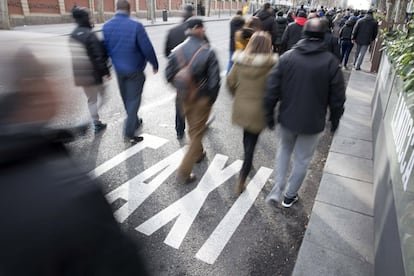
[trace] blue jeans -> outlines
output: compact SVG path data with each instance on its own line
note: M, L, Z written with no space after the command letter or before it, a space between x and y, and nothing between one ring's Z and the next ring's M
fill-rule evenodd
M275 176L275 184L270 194L271 194L279 199L281 194L284 192L287 180L287 174L290 162L293 154L293 163L290 175L288 181L288 185L285 197L290 198L294 198L302 184L307 172L307 168L311 160L319 139L320 133L309 135L296 134L280 125L279 124L280 141L278 146L274 172Z
M343 59L344 61L344 66L347 66L348 61L349 57L350 54L353 47L353 44L351 40L341 40L340 44L341 50L341 58L340 63L342 64Z
M234 51L230 51L229 54L229 60L226 74L230 74L229 73L233 65L232 57L234 53Z
M145 80L145 76L143 72L134 72L136 73L125 74L117 73L117 78L120 92L121 96L127 116L124 126L124 135L127 137L134 137L136 129L141 125L138 118L138 110L140 106L143 87Z
M183 113L183 108L181 105L181 104L177 97L176 100L176 110L175 123L175 127L177 135L183 135L185 130L185 117Z

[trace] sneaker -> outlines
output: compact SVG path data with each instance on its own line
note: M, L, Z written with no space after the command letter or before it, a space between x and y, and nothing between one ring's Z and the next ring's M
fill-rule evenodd
M107 125L108 124L105 124L99 121L99 122L94 123L94 130L95 134L96 134L105 129L106 129Z
M284 199L282 203L282 206L286 208L290 208L293 204L297 202L299 198L298 197L298 196L293 197L295 198L290 198L284 197Z
M141 136L132 136L134 137L129 137L125 138L132 144L135 144L140 142L144 140L145 139Z
M362 69L360 67L356 67L358 68L356 68L354 69L358 71Z

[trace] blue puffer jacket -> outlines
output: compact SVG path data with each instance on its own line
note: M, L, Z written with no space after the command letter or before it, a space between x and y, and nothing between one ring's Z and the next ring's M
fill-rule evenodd
M158 70L158 61L153 47L145 30L143 25L139 22L129 17L128 13L119 12L119 10L111 20L104 24L103 28L104 42L107 51L117 72L123 74L127 74L144 71L147 61L152 65L153 69Z

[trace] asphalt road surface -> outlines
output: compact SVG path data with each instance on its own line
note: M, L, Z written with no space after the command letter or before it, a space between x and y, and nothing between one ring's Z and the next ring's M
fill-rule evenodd
M167 25L146 28L157 53L160 65L159 74L153 75L151 67L147 66L146 81L139 115L144 122L141 132L145 137L144 141L133 146L123 140L122 127L125 114L114 77L106 86L107 100L100 112L101 120L109 125L104 133L95 136L91 129L83 136L68 146L82 168L101 183L113 208L115 215L125 230L140 244L140 252L145 256L149 270L156 275L291 275L311 211L331 140L329 132L324 133L304 184L299 193L300 201L289 209L266 205L264 199L272 187L274 161L278 140L278 132L266 130L260 136L254 159L254 168L250 175L247 191L240 196L235 196L234 187L243 157L242 130L231 124L232 99L223 84L213 111L215 118L204 138L204 145L207 155L205 161L195 166L194 171L198 178L196 182L188 185L180 185L175 182L176 170L182 157L187 140L177 141L174 127L175 113L175 93L172 87L166 83L164 76L166 61L163 49L167 30L172 27ZM73 85L68 46L68 36L60 35L70 31L71 26L49 33L37 34L27 33L24 38L30 40L36 55L54 66L53 81L64 99L60 115L53 123L58 126L77 125L88 120L86 98L81 90ZM228 61L229 21L206 22L207 35L216 52L223 73ZM347 81L350 72L343 71Z

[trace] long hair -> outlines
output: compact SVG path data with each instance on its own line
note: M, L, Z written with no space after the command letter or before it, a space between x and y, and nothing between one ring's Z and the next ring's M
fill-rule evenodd
M254 30L255 31L261 30L262 27L261 22L259 18L255 16L251 16L246 20L244 28L250 28Z
M272 51L272 43L270 35L266 32L262 31L258 31L253 34L249 41L245 50L248 54L259 54L257 53L270 54Z

